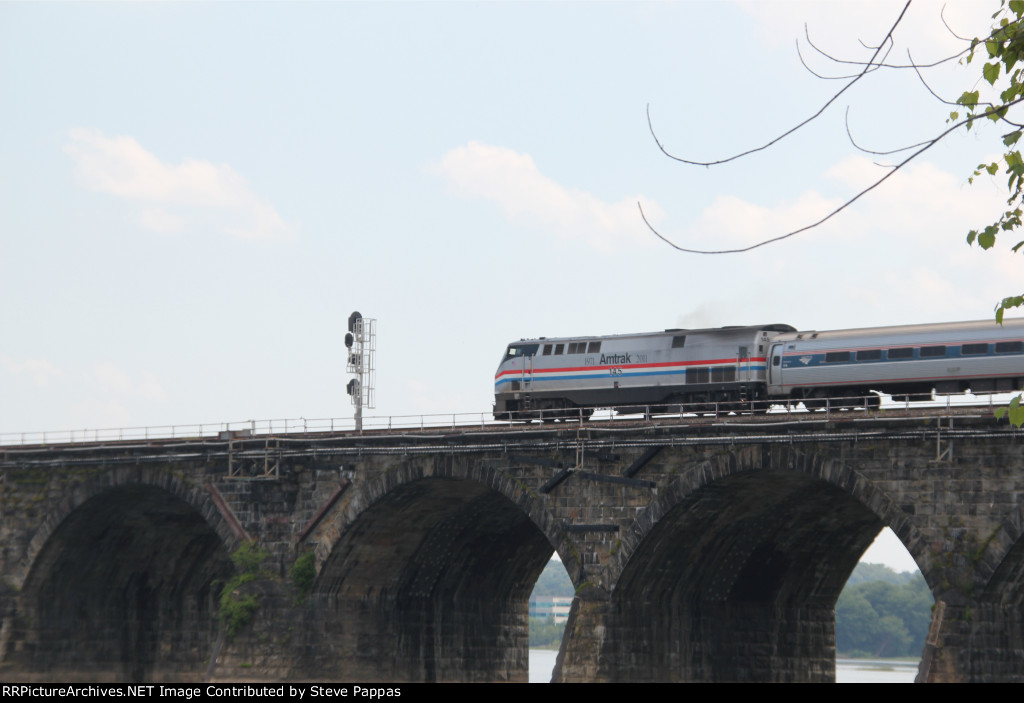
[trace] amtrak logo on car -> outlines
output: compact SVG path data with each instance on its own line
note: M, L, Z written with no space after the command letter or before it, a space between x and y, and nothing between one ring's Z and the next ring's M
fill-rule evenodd
M799 361L805 365L809 364L813 357L809 356L803 356L799 358Z
M612 354L608 355L602 354L599 362L601 365L608 364L627 364L632 363L630 357L630 353L626 353L624 354Z

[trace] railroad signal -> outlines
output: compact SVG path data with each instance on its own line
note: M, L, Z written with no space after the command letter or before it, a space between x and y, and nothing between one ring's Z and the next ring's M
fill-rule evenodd
M376 319L365 318L357 311L353 311L348 318L348 331L345 335L344 341L347 351L346 371L356 376L346 384L346 390L355 408L355 422L357 431L362 431L362 408L374 408L374 391L375 369L374 359L376 336Z

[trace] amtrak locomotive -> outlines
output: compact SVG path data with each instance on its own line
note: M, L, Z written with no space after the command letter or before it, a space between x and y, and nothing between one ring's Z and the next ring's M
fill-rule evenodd
M783 324L690 330L676 329L644 334L523 340L509 344L495 376L495 419L588 418L594 407L610 407L622 412L635 412L640 405L646 412L678 412L707 402L766 410L772 403L803 402L809 409L830 402L841 407L844 399L867 396L877 406L880 393L902 400L929 400L933 394L973 393L982 394L1020 390L1024 384L1024 320L1005 320L1003 326L984 321L828 331L800 331Z

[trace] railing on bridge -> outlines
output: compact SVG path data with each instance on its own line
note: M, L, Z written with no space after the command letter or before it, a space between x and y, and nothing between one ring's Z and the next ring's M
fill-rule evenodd
M982 408L987 413L1008 402L1011 394L978 397L969 395L943 396L935 400L922 402L894 401L888 396L871 395L863 397L819 400L821 407L808 409L803 403L774 404L766 409L764 401L657 406L644 405L619 408L615 411L605 408L537 411L533 420L543 422L578 422L592 411L588 424L675 420L690 423L815 420L828 419L837 414L881 412L911 414L915 411L930 415L948 415L970 408ZM0 446L36 445L122 441L178 440L193 438L228 438L255 436L356 432L354 418L300 418L294 419L273 419L230 422L48 431L0 433ZM362 434L502 428L507 429L536 429L536 424L521 419L495 420L489 412L363 417Z

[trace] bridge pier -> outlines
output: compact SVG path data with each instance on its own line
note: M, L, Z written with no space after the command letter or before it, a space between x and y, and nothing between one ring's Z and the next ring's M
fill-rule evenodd
M954 604L938 599L934 610L931 626L916 681L920 683L948 683L968 681L994 682L1003 681L1020 681L1024 676L1024 614L1019 604L1002 604L979 602L966 602L956 594L946 594L960 602Z
M610 601L592 594L591 598L575 598L554 674L554 682L831 682L835 680L834 612L831 607L779 609L753 604L739 605L705 604L680 611L669 604L655 603L622 611L613 607Z

